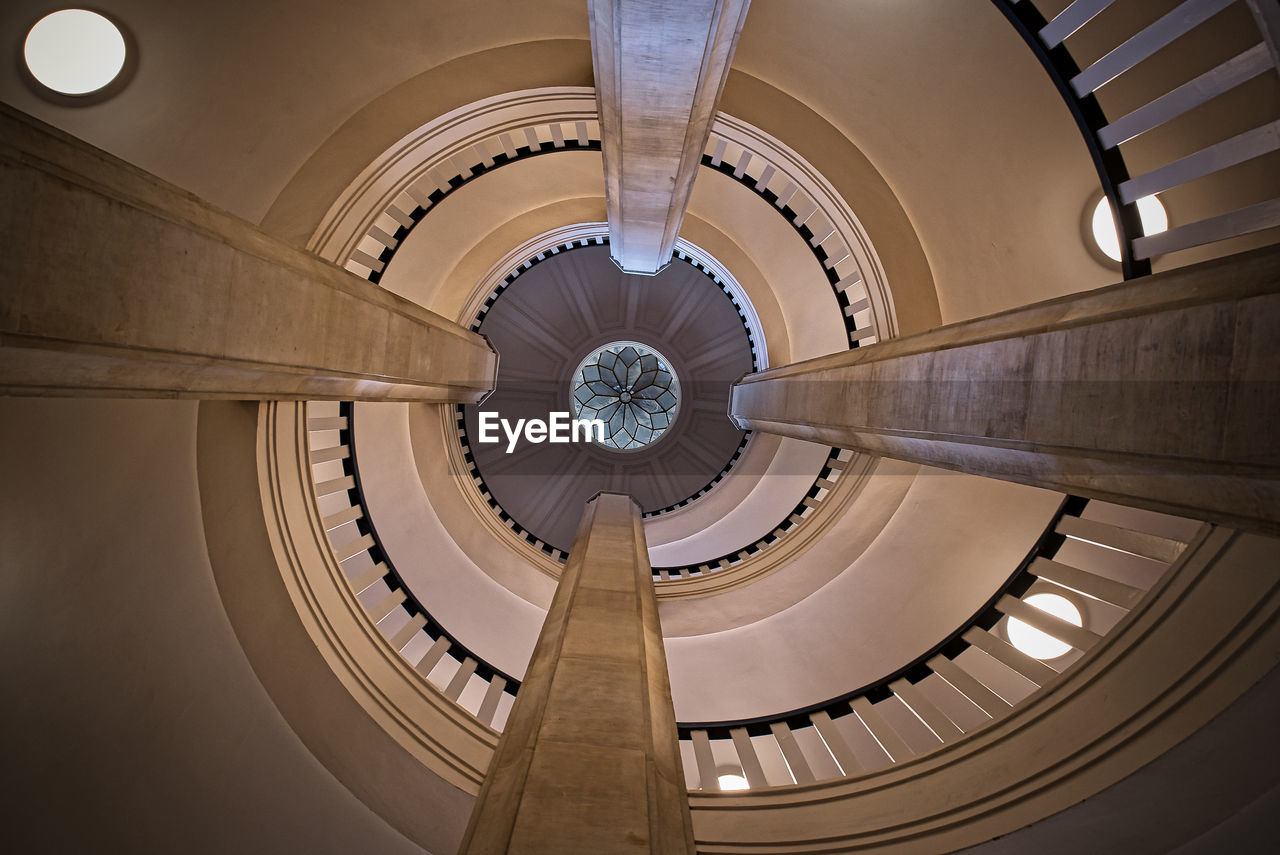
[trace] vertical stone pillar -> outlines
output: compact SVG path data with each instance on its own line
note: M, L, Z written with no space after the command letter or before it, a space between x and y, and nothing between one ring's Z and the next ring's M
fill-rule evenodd
M730 416L740 428L767 432L1261 532L1280 535L1280 353L1280 247L1270 246L938 328L930 331L747 375L731 388Z
M610 855L616 853L694 853L692 829L658 613L639 508L630 496L603 492L589 501L526 675L475 806L460 853L474 855L501 853L547 853L551 855Z
M477 403L495 387L498 356L485 338L314 255L278 241L251 224L91 146L0 103L0 325L0 395L391 401Z
M749 5L750 0L592 0L588 3L594 75L601 126L611 254L618 266L628 273L653 274L669 263Z

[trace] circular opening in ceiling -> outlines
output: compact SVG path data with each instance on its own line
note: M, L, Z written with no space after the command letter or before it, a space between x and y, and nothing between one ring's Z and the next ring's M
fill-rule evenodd
M593 429L593 442L616 451L636 451L651 445L659 440L676 420L680 403L680 385L669 360L651 347L632 341L617 341L596 348L581 361L572 378L570 391L574 418L604 422L603 436Z
M1093 213L1091 222L1093 237L1098 248L1110 259L1117 262L1121 260L1120 244L1115 219L1105 196L1098 201ZM1161 202L1154 196L1147 196L1139 199L1137 203L1144 236L1150 236L1168 230L1168 216Z
M1070 650L1071 646L1038 629L1020 620L1011 617L1008 621L1007 632L1010 641L1015 647L1028 655L1040 660L1046 660L1060 657ZM1082 618L1079 609L1066 598L1056 594L1040 593L1025 598L1024 602L1040 610L1077 626L1082 626Z
M38 82L53 91L65 95L87 95L106 87L121 73L126 59L126 42L120 29L103 15L84 9L63 9L41 18L29 31L24 46L24 60L29 71Z
M737 774L723 774L718 776L718 783L720 791L740 791L749 789L749 784L747 780L744 776Z

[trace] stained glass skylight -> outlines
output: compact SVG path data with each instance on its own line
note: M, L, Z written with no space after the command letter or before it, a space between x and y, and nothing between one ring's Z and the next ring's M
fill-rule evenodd
M574 418L599 419L606 423L603 440L596 443L615 450L632 451L646 447L662 437L676 419L680 401L679 383L667 359L650 347L634 342L622 341L603 345L592 352L581 362L571 381L571 396Z

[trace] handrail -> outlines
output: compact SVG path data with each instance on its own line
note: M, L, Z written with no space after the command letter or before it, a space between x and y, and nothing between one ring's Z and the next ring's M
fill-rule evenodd
M1129 178L1126 164L1118 148L1105 149L1096 139L1099 131L1108 125L1107 119L1093 91L1077 98L1069 82L1079 74L1080 68L1063 43L1050 47L1038 36L1048 23L1034 3L1017 0L992 0L1010 22L1045 69L1067 106L1082 135L1100 180L1104 195L1117 216L1123 276L1127 280L1152 273L1149 260L1135 259L1131 242L1142 234L1141 220L1136 201L1126 204L1121 202L1118 185Z
M727 175L766 201L802 237L833 291L851 347L863 346L894 335L892 313L882 304L889 299L878 260L865 248L866 238L853 215L830 187L803 187L794 163L777 162L782 155L766 156L764 134L725 116L717 119L699 165ZM389 203L349 256L341 260L348 270L378 284L387 265L413 229L448 196L483 175L517 161L560 151L600 150L599 129L595 123L543 121L524 130L528 145L516 146L507 141L504 151L461 169L458 156L433 167L434 189L424 191L411 183ZM733 162L723 158L730 143L742 152ZM473 320L473 330L483 318L483 310ZM576 137L565 133L566 127L576 128ZM814 228L820 220L824 224L819 234ZM521 273L520 264L512 273Z
M350 456L343 461L344 469L355 481L348 494L354 504L359 503L364 512L355 522L362 535L369 535L373 541L367 550L375 565L382 564L387 568L383 578L391 592L403 590L407 596L404 605L411 617L421 613L428 620L423 630L434 640L442 636L450 642L452 651L457 651L475 660L477 664L475 673L488 682L496 676L505 680L504 691L515 696L521 681L479 657L431 615L429 611L406 584L383 546L372 519L364 505L364 492L359 468L357 448L353 440L354 407L352 402L340 402L339 407L340 416L347 418L347 426L339 431L340 444L350 447Z
M654 582L676 581L683 579L697 578L726 570L773 546L817 509L834 488L845 467L853 457L853 452L833 447L812 485L797 505L775 526L760 538L732 551L708 560L684 565L665 565L652 567Z
M723 115L714 124L700 164L734 179L766 202L798 233L827 281L840 312L850 348L864 346L894 336L896 328L883 271L859 222L838 195L802 158L756 128ZM379 210L347 257L336 259L350 271L376 284L411 231L447 197L480 176L517 161L558 151L600 150L599 125L585 112L563 120L541 114L526 127L492 131L489 139L474 138L447 159L437 159L426 172L383 198ZM463 455L478 490L503 523L523 541L561 564L567 553L562 547L543 542L500 507L485 485L466 440L461 406L455 412L461 433ZM732 456L706 485L670 506L646 512L645 517L661 515L690 505L720 483L744 452L749 431ZM467 321L474 332L502 290L533 264L547 256L546 251L515 266ZM789 526L793 511L765 536L724 557L732 564L774 542ZM762 361L762 342L757 342L736 297L726 290L744 320L754 363ZM691 566L655 569L655 578L665 569L672 578L703 575ZM678 252L676 256L702 270L723 288L715 272L687 253ZM586 245L588 241L573 241L547 251L551 254ZM804 500L809 503L824 476L821 472ZM591 243L607 242L607 238L594 238Z
M690 795L698 853L736 855L745 853L958 852L998 839L1007 851L1031 851L1005 835L1093 798L1152 763L1242 699L1259 700L1255 685L1273 671L1280 632L1276 542L1208 525L1195 534L1184 526L1172 530L1192 540L1175 564L1149 585L1140 602L1097 644L1050 685L1030 694L1000 718L906 761L846 777L828 766L812 765L813 782L758 791L719 792L713 783ZM741 740L762 746L761 760L785 771L783 750L757 737ZM716 745L710 775L729 773L731 745ZM820 739L812 727L791 738L808 752ZM1101 839L1089 828L1078 837L1076 849L1092 851ZM694 758L685 751L686 771Z
M865 685L829 699L785 712L742 719L710 722L680 723L681 739L686 738L686 732L697 728L711 732L724 731L726 736L730 728L746 728L750 735L763 735L769 732L768 724L784 721L791 726L807 726L808 715L821 711L830 712L864 695L874 703L890 695L889 684L904 678L916 684L930 672L926 662L940 654L952 659L970 645L962 637L974 625L990 630L1002 616L995 607L1004 595L1022 596L1036 578L1027 572L1036 557L1052 558L1066 538L1055 530L1064 516L1078 517L1090 500L1076 496L1065 496L1048 525L1020 563L989 599L955 630L920 656L886 676Z
M850 270L842 270L848 261L855 258L855 247L861 234L861 226L855 222L839 224L840 219L853 220L853 214L831 188L822 187L802 188L791 174L751 147L746 138L749 126L725 118L714 127L699 165L731 178L771 206L802 239L823 273L841 311L849 348L862 347L893 336L892 318L878 314L871 294L887 290L877 259L857 260ZM741 154L735 161L725 157L730 141L741 148ZM763 147L759 138L750 141L758 148ZM831 198L824 199L822 190ZM731 141L729 130L735 131Z
M1125 280L1151 273L1151 257L1223 241L1280 226L1280 197L1253 203L1238 203L1235 209L1176 226L1159 235L1145 236L1136 202L1141 198L1215 176L1235 165L1280 151L1280 109L1272 109L1259 126L1132 177L1120 146L1220 96L1277 67L1272 19L1255 0L1246 0L1262 40L1231 59L1157 95L1114 122L1108 121L1096 94L1109 83L1238 2L1234 0L1184 0L1176 8L1123 41L1083 70L1065 43L1070 36L1119 0L1074 0L1051 20L1047 21L1033 0L993 0L1045 69L1075 120L1097 171L1104 195L1116 215Z
M495 726L501 694L515 696L522 682L476 654L437 620L403 580L386 550L366 506L353 434L354 406L349 402L341 402L336 417L312 414L317 408L334 405L309 403L306 426L311 477L317 502L328 506L322 520L329 544L358 602L393 648L427 678L446 654L458 664L442 688L446 697L488 726ZM473 677L487 684L481 701L472 710L460 699ZM312 434L337 433L337 443L317 447ZM338 465L341 475L334 478L333 466ZM346 502L331 501L340 494ZM377 597L364 596L373 590Z
M1015 705L953 661L971 645L980 648L1039 686L1058 675L1056 670L1019 652L990 630L1018 607L1012 601L1024 596L1043 578L1057 589L1078 591L1132 608L1142 592L1053 561L1069 536L1170 563L1183 543L1080 518L1089 500L1067 496L1035 544L1008 579L973 616L916 659L875 682L823 702L768 716L717 722L680 722L679 737L693 748L701 778L705 782L712 741L731 741L744 766L753 769L753 788L778 785L768 780L749 740L753 737L773 737L795 783L813 780L824 758L814 756L814 744L821 745L828 766L834 763L844 776L855 774L864 766L840 734L840 719L850 715L867 728L890 764L914 756L905 739L877 710L878 704L896 697L935 734L940 745L966 732L913 687L933 675L939 675L992 720ZM316 479L318 497L344 493L348 507L338 511L332 502L323 520L336 557L365 610L394 648L427 676L446 652L458 663L456 669L440 678L445 695L484 723L494 725L500 694L516 695L521 682L479 658L436 620L407 586L389 558L364 505L359 467L352 438L354 406L341 404L336 419L323 416L307 419L308 434L335 431L337 444L310 448L312 467L340 465L341 478ZM489 684L477 711L464 705L459 697L473 677ZM1066 634L1078 648L1099 636L1087 627ZM409 653L417 636L424 635L432 642L426 653ZM334 531L353 526L346 538L333 538ZM822 734L817 743L809 737L806 750L806 729ZM375 597L358 597L380 583ZM398 621L388 619L400 610L406 614Z
M1023 700L1000 685L1006 677L1037 687L1046 685L1105 636L1115 624L1078 627L1049 615L1022 601L1032 593L1056 593L1078 602L1099 601L1114 614L1126 614L1140 602L1146 589L1110 577L1104 568L1075 567L1058 560L1058 552L1070 538L1142 558L1167 571L1190 541L1082 517L1092 501L1078 496L1065 497L1047 527L1005 583L965 622L911 662L870 683L821 702L774 714L726 721L682 722L678 725L691 782L696 779L703 790L718 790L716 769L723 768L725 757L735 757L754 790L811 782L832 777L849 777L919 755L920 733L936 749L974 730L973 718L981 719L980 727L1006 715ZM1019 650L1002 633L1002 621L1015 617L1074 649L1057 669ZM776 755L770 764L760 752L762 747ZM1005 678L993 679L991 668L999 670ZM977 651L960 659L971 646ZM964 706L970 715L957 715Z

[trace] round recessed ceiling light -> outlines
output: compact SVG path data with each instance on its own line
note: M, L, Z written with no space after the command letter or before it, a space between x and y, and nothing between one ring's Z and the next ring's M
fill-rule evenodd
M1098 248L1108 257L1117 262L1121 260L1120 246L1115 219L1105 195L1095 207L1092 217L1092 232ZM1156 196L1147 196L1139 199L1137 203L1144 235L1149 236L1168 230L1168 216L1162 204Z
M66 95L85 95L101 89L113 81L123 69L126 56L126 43L120 29L103 15L84 9L63 9L41 18L29 31L24 46L24 58L28 69L39 82L53 91Z
M737 774L722 774L718 776L718 783L720 791L740 791L749 789L749 783L744 776Z
M1028 655L1041 660L1057 658L1070 650L1071 646L1039 630L1020 620L1011 617L1008 621L1007 630L1010 642L1017 648ZM1040 610L1078 626L1082 626L1082 617L1077 607L1066 598L1056 594L1040 593L1025 598L1024 602Z

